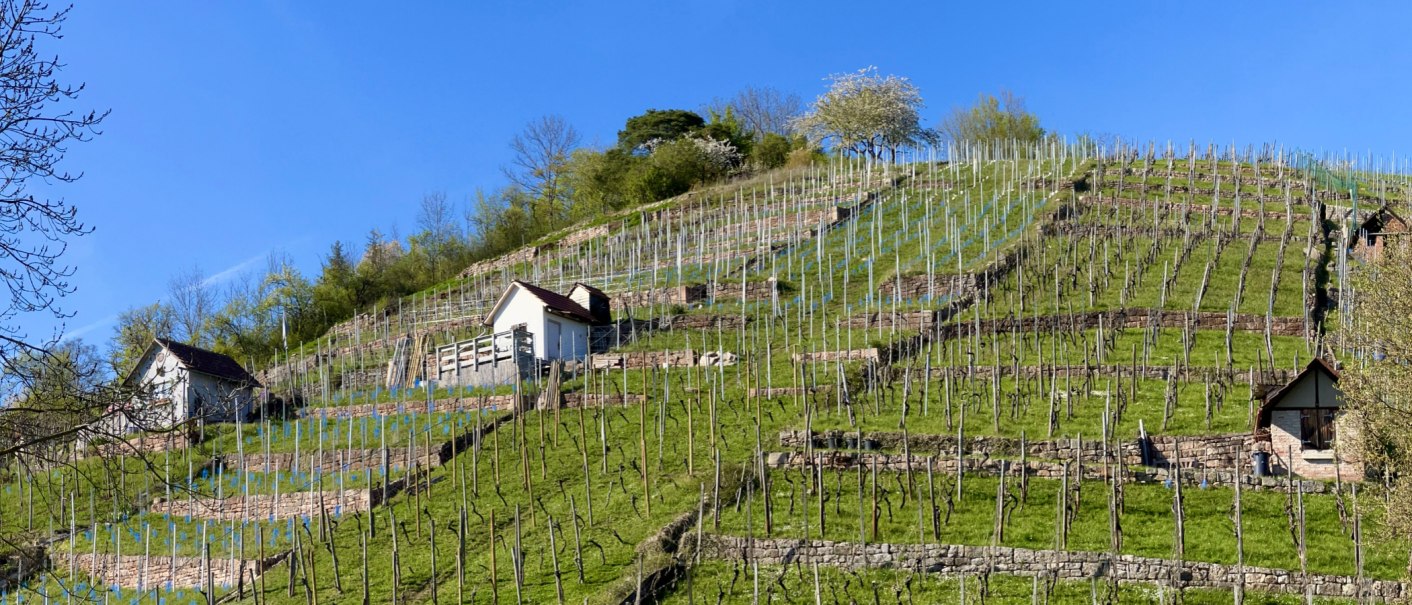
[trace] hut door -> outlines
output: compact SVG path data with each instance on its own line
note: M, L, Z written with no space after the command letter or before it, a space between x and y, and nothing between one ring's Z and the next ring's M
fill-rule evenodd
M561 346L560 342L562 325L557 321L550 319L547 323L545 349L546 359L561 359Z

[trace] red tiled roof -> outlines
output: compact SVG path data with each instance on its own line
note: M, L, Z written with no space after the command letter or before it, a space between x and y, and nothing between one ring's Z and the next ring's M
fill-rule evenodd
M589 324L594 324L595 320L590 312L579 304L568 297L517 279L502 295L490 312L483 321L487 325L491 325L499 310L505 303L512 288L517 285L538 299L545 307L548 312L577 321Z

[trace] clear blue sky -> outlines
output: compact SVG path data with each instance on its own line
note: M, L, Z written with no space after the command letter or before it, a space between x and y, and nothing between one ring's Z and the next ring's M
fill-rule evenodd
M117 2L78 0L57 51L68 65L65 77L88 84L87 105L113 109L101 138L71 150L66 166L87 173L79 183L58 189L97 232L75 241L66 259L78 268L66 331L105 345L116 312L162 298L169 275L196 264L211 275L259 267L273 250L289 253L306 273L314 273L330 241L361 243L370 228L412 230L418 199L438 190L461 202L479 188L499 187L507 140L528 121L545 113L563 114L590 142L609 143L625 119L648 108L694 108L749 85L770 85L812 99L823 90L823 76L870 66L912 78L926 97L929 123L983 91L1014 90L1053 131L1110 133L1143 139L1247 144L1274 141L1305 148L1403 156L1412 130L1406 108L1412 81L1408 9L1394 4L1194 2L1164 3L889 3L629 2L432 3L312 2ZM35 336L55 325L32 317Z

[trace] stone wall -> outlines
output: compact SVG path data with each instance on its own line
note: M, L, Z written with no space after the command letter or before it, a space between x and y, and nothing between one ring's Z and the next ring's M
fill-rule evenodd
M794 354L792 358L794 363L833 362L844 361L871 360L875 361L879 359L879 350L875 348L834 351L823 351Z
M617 292L610 295L612 307L616 310L628 309L658 305L689 305L706 300L707 286L700 284L687 285L626 292Z
M145 433L128 439L121 443L108 443L95 446L93 452L101 456L112 456L131 455L136 452L153 453L158 453L170 450L180 450L189 447L190 442L186 433L182 431L170 431L172 432L149 434Z
M309 418L348 418L370 416L387 416L405 413L444 413L474 411L504 411L513 409L516 400L514 395L487 395L433 400L430 406L425 400L308 408L300 409L300 415Z
M533 260L538 256L539 248L531 246L519 249L498 257L474 263L461 272L458 277L462 279L495 272L511 267L517 264Z
M980 278L974 274L948 275L936 275L930 276L924 275L901 275L885 280L878 284L878 291L885 299L918 300L951 297L976 296L980 291Z
M207 562L199 557L183 557L100 554L74 554L72 558L74 569L89 576L97 587L117 586L127 589L152 590L169 586L175 588L204 588L207 584ZM210 580L218 588L236 587L244 574L246 583L285 558L283 554L261 560L248 560L213 557L209 562Z
M590 356L589 365L595 369L631 369L657 367L689 367L697 365L697 356L693 350L661 351L622 352L614 353L596 353Z
M316 452L303 452L296 458L294 453L248 454L244 456L228 455L221 458L220 465L223 471L256 472L262 473L296 471L306 472L317 469L327 473L350 471L383 470L383 449L347 449L325 450L321 456ZM421 448L387 448L387 465L390 471L398 472L418 466L425 468L438 466L442 463L436 452L427 453Z
M1085 580L1112 577L1123 583L1146 583L1196 588L1231 589L1239 584L1252 591L1348 598L1360 596L1392 601L1408 595L1407 586L1400 582L1379 580L1358 580L1352 577L1317 574L1304 575L1296 570L1227 565L1091 552L936 544L862 544L841 542L751 538L710 534L701 537L701 555L710 559L753 562L765 565L821 565L845 569L893 568L943 574L997 573L1024 576L1056 577L1063 580ZM690 544L694 535L682 541Z
M1264 449L1264 444L1248 433L1195 436L1152 436L1148 438L1148 458L1144 460L1141 444L1138 439L1121 443L1116 452L1123 464L1131 466L1145 464L1157 468L1168 468L1174 464L1179 445L1181 454L1181 466L1185 469L1230 469L1241 468L1249 472L1252 452ZM958 439L953 435L915 434L904 435L899 432L874 432L864 433L837 431L816 432L812 436L804 431L788 430L780 432L780 446L801 449L808 445L812 448L844 447L863 441L874 449L955 456ZM993 458L1019 458L1021 454L1030 459L1058 461L1078 461L1097 464L1104 460L1104 444L1097 441L1080 441L1076 439L1042 440L1021 440L1007 437L975 436L966 438L962 448L965 454Z
M912 311L910 312L882 312L853 315L845 319L841 327L860 329L873 329L878 328L904 330L930 330L939 322L938 313L934 311Z
M1272 472L1283 473L1291 470L1298 476L1331 481L1337 479L1357 481L1363 479L1365 470L1354 448L1339 446L1337 459L1334 450L1305 450L1301 438L1302 432L1300 409L1277 409L1271 411L1271 424L1268 442L1261 443L1271 455ZM1340 415L1336 421L1337 445L1355 439L1354 428L1346 415Z
M643 395L635 394L620 395L610 394L586 394L575 392L561 394L561 405L566 408L615 406L641 403L646 399Z
M317 492L303 491L277 494L262 494L231 497L220 499L208 497L179 498L169 501L158 497L148 509L148 513L224 521L300 518L314 518L320 516L322 511L332 516L369 510L380 501L382 486L371 488Z
M1067 365L1063 366L1018 366L1019 377L1029 379L1045 376L1084 378L1107 378L1112 377L1149 379L1166 381L1172 378L1185 382L1201 382L1212 380L1260 385L1267 384L1286 384L1297 375L1297 371L1287 370L1265 370L1261 371L1217 368L1174 368L1170 366L1116 365ZM934 379L946 377L976 379L989 379L998 372L1002 376L1015 376L1016 366L975 365L971 366L932 366L929 376ZM914 367L912 371L922 370Z
M1087 480L1108 481L1116 479L1121 483L1152 484L1167 483L1179 475L1168 467L1152 467L1141 470L1129 470L1125 467L1105 466L1100 463L1087 461L1077 465L1072 462L1030 459L1024 461L994 458L983 455L957 459L953 453L930 456L889 453L821 451L811 456L798 452L775 452L766 454L766 465L776 468L805 468L854 469L860 467L888 472L927 472L929 468L937 474L954 475L958 472L990 476L1028 477L1053 480L1080 475ZM1297 491L1313 494L1333 493L1340 486L1317 480L1289 480L1277 476L1256 477L1247 473L1241 474L1228 469L1183 468L1179 476L1184 485L1213 487L1232 486L1238 482L1247 489L1270 491Z
M771 278L763 281L752 281L732 283L715 282L711 284L710 297L716 302L726 303L739 301L743 295L746 301L770 300L779 289L778 283L775 279Z
M565 248L577 245L595 238L607 236L610 232L610 224L603 224L573 232L553 244L555 246L559 248Z

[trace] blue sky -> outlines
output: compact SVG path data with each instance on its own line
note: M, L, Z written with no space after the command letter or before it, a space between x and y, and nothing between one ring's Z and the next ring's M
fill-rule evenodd
M468 3L278 2L77 2L61 42L52 47L68 65L65 77L88 84L83 106L113 109L100 138L70 150L66 167L86 174L79 183L56 188L97 231L73 242L66 260L77 268L64 331L106 344L116 312L162 298L169 276L193 265L220 277L258 268L274 250L289 254L306 273L315 273L329 243L337 239L360 245L369 229L411 231L421 196L443 191L455 202L501 185L509 138L529 120L551 112L563 115L592 143L610 143L625 119L648 108L694 108L746 86L773 86L811 99L822 91L824 75L869 67L912 78L926 97L928 123L983 92L1007 88L1023 96L1048 129L1063 133L1097 132L1158 141L1236 143L1278 142L1302 148L1404 156L1412 126L1406 118L1412 48L1407 7L1393 4L1276 3L958 3L560 2ZM57 328L51 318L24 318L34 337Z

